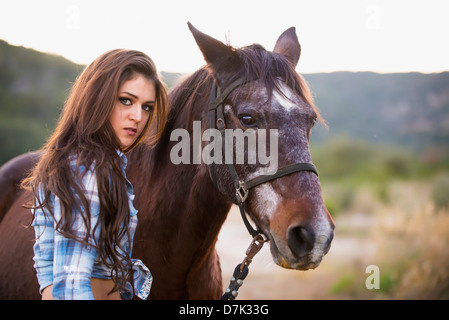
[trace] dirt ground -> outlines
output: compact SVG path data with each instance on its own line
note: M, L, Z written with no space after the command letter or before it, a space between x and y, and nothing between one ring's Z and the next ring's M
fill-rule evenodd
M365 280L369 275L364 273L366 268L370 264L370 258L376 250L375 243L362 236L357 236L369 230L371 222L370 216L359 214L361 215L344 216L335 220L336 225L335 236L330 250L321 263L319 267L314 270L302 271L284 269L276 265L272 260L268 244L265 244L261 251L257 254L250 266L250 272L239 291L238 299L294 300L309 299L355 299L347 293L333 293L332 286L341 278L346 266L358 266L360 270L360 286L365 286ZM246 249L250 243L251 239L242 222L238 209L235 205L231 210L218 238L217 247L221 262L223 274L223 283L225 288L227 287L235 266L243 260Z

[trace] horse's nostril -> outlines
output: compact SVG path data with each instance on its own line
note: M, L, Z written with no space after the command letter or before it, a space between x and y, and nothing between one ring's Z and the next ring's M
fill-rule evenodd
M302 226L297 226L289 228L287 236L288 246L295 256L299 258L307 254L314 247L315 237L313 232L308 230Z

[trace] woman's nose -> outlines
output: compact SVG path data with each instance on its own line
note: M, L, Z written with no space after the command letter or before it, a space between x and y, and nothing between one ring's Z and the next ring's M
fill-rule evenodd
M138 123L139 122L142 120L142 107L140 105L136 104L137 105L134 105L130 113L130 119Z

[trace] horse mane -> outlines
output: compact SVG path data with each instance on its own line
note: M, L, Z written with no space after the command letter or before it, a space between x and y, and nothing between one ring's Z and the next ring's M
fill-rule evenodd
M200 120L194 116L200 117L202 112L208 110L209 98L213 81L213 77L207 69L207 67L203 67L189 76L175 88L169 92L168 100L169 100L170 109L164 135L169 135L173 128L174 123L178 119L180 112L184 110L187 111L187 116L185 126L188 131L190 129L194 120Z
M317 114L319 120L323 121L318 109L315 105L310 89L306 81L300 74L296 72L295 68L291 63L284 55L279 53L266 51L264 47L258 44L254 44L237 50L237 52L243 61L244 66L234 78L243 78L248 81L260 79L266 87L269 94L275 90L282 95L282 92L278 85L278 80L282 80L289 87L304 100L304 102L311 106ZM253 88L248 89L251 92Z

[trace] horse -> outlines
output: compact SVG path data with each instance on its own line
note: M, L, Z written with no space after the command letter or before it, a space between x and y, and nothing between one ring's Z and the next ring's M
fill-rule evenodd
M18 156L5 163L0 169L0 188L1 192L0 197L0 223L4 216L16 198L20 193L20 184L27 174L27 170L23 169L31 169L36 163L40 157L40 152L30 152Z
M215 247L220 230L233 203L244 206L244 216L249 215L248 227L268 241L274 262L284 268L306 270L318 267L323 257L329 250L334 234L335 225L323 201L319 179L313 166L309 148L310 133L315 121L321 119L306 82L295 70L300 57L301 49L294 26L280 35L273 50L269 51L258 44L235 48L200 31L188 22L189 28L207 64L183 80L169 94L170 111L164 132L156 146L139 145L128 154L127 175L135 189L134 205L138 211L138 223L133 246L133 256L142 260L151 269L154 279L149 299L218 299L223 293L221 266ZM26 192L16 193L14 203L3 206L9 208L0 225L0 299L39 299L38 286L32 260L33 230L25 227L31 221L31 213L20 206L31 196ZM205 132L211 129L252 131L261 140L263 130L276 130L278 171L273 175L266 174L268 165L259 159L252 163L236 163L234 154L231 163L224 161L225 155L218 148L208 154L218 160L211 164L200 158L198 152L205 154L208 146ZM202 141L191 141L187 149L179 149L180 137L173 134L177 129L191 137L196 129L201 131ZM27 161L22 161L22 172L29 170L36 159L29 156ZM185 151L184 162L176 163L174 156ZM237 151L236 137L230 144L230 150ZM290 170L290 165L298 163L303 167ZM243 183L258 180L258 184L253 186ZM243 155L248 158L251 151L246 148Z

